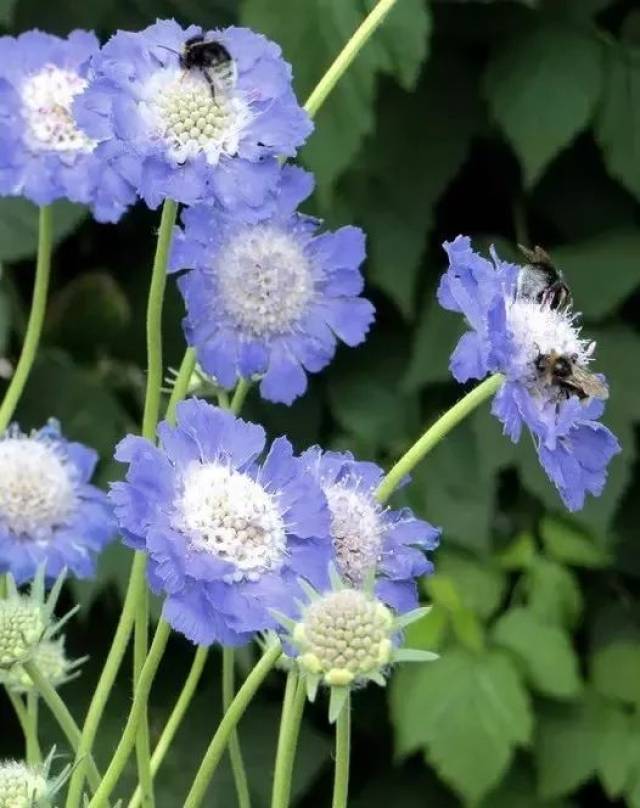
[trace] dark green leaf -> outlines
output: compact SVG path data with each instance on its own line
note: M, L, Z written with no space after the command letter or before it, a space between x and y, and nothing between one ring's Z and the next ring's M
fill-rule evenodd
M503 596L506 584L505 574L496 566L486 560L480 561L467 554L450 550L439 552L437 568L438 573L451 578L460 594L461 602L484 619L488 618L496 611L500 604Z
M620 639L598 648L591 655L591 675L595 689L601 694L611 699L640 706L640 642L636 641Z
M0 261L9 262L31 258L37 253L38 226L38 208L23 198L0 197ZM53 204L53 224L54 242L57 243L73 232L88 215L87 208L64 201L60 201Z
M544 623L549 623L572 628L576 625L582 613L583 605L582 595L578 581L573 572L557 562L542 556L537 556L526 573L525 584L528 608Z
M540 533L546 549L550 556L563 563L590 568L606 567L610 563L610 559L604 551L594 543L592 538L587 532L567 523L547 516L542 521L540 527Z
M568 26L556 22L526 28L521 35L507 41L490 63L486 77L486 94L493 113L522 162L526 186L533 185L551 160L587 125L593 114L599 97L602 81L602 47L596 39Z

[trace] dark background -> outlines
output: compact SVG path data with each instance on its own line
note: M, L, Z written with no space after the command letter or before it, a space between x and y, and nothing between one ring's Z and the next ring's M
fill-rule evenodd
M441 651L439 663L397 670L386 692L372 685L354 698L353 808L478 805L484 808L640 804L640 647L637 422L640 417L640 294L640 7L630 0L550 0L538 3L398 0L397 7L326 103L300 159L318 174L313 209L334 225L356 222L368 232L367 290L379 309L377 323L365 346L343 352L294 407L266 406L251 396L246 413L303 448L311 443L347 448L387 465L463 391L450 380L446 364L463 322L436 307L433 291L445 264L440 242L468 232L480 250L495 242L503 257L512 257L514 242L543 244L565 271L587 334L598 340L598 367L611 381L611 396L605 419L623 443L604 495L570 518L539 469L529 437L513 448L484 408L463 424L419 468L405 497L421 515L445 528L435 577L424 583L425 598L436 604L430 616L410 631L412 645ZM144 383L144 307L158 214L137 206L116 226L97 226L75 207L57 205L59 244L43 348L17 415L25 429L56 415L67 434L99 449L101 485L121 473L110 459L114 443L139 423ZM63 35L76 26L94 28L103 39L118 27L135 29L167 16L212 27L243 21L279 41L292 64L302 101L373 2L366 0L99 0L84 4L73 0L2 0L0 20L11 34L36 26ZM130 562L129 552L114 544L103 556L97 581L68 587L66 598L84 604L67 640L73 655L92 654L81 679L62 690L80 720L114 626ZM15 361L23 332L33 274L35 210L22 201L0 199L0 355ZM218 653L214 650L201 689L158 780L158 808L179 807L219 715ZM257 806L267 806L282 677L274 673L240 728ZM307 711L296 780L301 805L328 805L331 782L331 740L323 698ZM193 649L179 638L172 640L152 696L151 725L156 738L189 666ZM100 731L98 756L103 763L119 737L130 700L128 666ZM165 318L166 362L176 367L184 349L180 326L182 306L171 280ZM1 701L0 756L21 755L21 741L7 704ZM223 770L211 788L211 806L234 805L229 772ZM49 725L46 736L64 750L62 738ZM122 795L130 795L132 769Z

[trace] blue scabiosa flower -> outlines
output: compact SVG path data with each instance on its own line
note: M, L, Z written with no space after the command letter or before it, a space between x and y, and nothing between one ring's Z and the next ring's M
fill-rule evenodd
M186 41L204 33L197 25L183 30L174 20L163 20L137 33L120 31L110 39L93 62L95 78L76 104L77 116L92 138L111 141L104 151L123 150L130 170L133 157L138 167L135 177L141 197L154 209L167 197L186 204L214 200L229 208L250 210L262 206L278 173L278 155L292 156L313 129L309 118L297 102L291 86L291 69L276 44L245 28L232 27L204 34L205 38L220 43L233 59L224 81L210 80L198 67L187 69L180 64Z
M449 258L449 266L440 283L437 299L444 308L464 314L471 329L462 336L451 358L450 369L457 381L464 382L496 372L504 373L505 381L493 400L492 412L502 422L505 434L517 443L524 424L533 437L541 464L556 487L568 509L574 511L583 507L586 494L599 495L605 485L608 463L621 449L614 435L597 420L603 412L603 402L588 398L583 399L545 377L538 366L540 357L555 355L567 357L580 368L585 368L593 359L595 343L582 338L576 315L569 307L555 307L516 294L519 266L501 261L493 249L490 261L473 252L469 238L460 236L444 246Z
M187 306L185 329L188 343L196 347L201 367L224 387L232 387L239 378L261 375L260 392L265 399L289 404L307 389L306 372L319 372L334 356L338 338L352 347L363 341L375 314L370 302L360 297L364 282L359 268L365 256L363 232L356 227L344 227L335 232L318 233L319 221L295 212L298 205L312 192L312 176L297 167L284 167L275 200L275 211L269 216L249 224L205 205L189 209L183 213L184 231L177 235L172 262L173 269L191 268L178 282Z
M335 561L339 575L352 586L360 588L371 573L376 573L376 596L399 612L405 612L417 606L416 579L422 575L432 573L433 567L424 552L436 548L441 531L425 521L417 519L409 509L393 510L383 508L375 497L375 491L383 476L383 471L375 463L355 461L351 453L324 452L318 447L312 447L302 454L301 458L320 485L327 499L331 523L331 536L336 556Z
M331 551L328 512L322 492L284 437L274 441L263 462L258 461L265 448L265 433L261 427L235 418L232 414L195 399L179 404L176 428L163 422L159 427L160 448L139 437L128 436L118 446L115 458L130 465L125 482L113 484L111 496L127 543L149 554L149 581L153 590L166 596L163 613L166 620L196 644L243 644L257 632L275 626L270 608L291 614L300 576L320 586L326 582Z
M63 439L57 422L52 420L43 429L26 436L14 425L0 438L0 572L10 572L19 583L31 580L39 566L44 565L47 579L55 578L66 568L80 579L94 574L94 557L115 534L115 524L106 494L89 483L97 460L97 454L86 446Z
M0 37L0 195L22 195L41 206L62 198L89 205L97 220L116 222L135 197L135 190L109 163L98 156L97 141L79 128L72 110L74 99L86 88L90 58L99 52L99 43L91 32L74 31L65 40L39 31L30 31L16 38Z

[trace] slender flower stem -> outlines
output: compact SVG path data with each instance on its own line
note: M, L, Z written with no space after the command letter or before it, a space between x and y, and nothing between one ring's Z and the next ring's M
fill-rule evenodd
M200 646L197 650L189 673L179 697L154 750L151 760L151 768L152 776L155 777L174 738L180 726L193 697L202 674L209 651L208 647ZM139 785L129 803L128 808L140 808L142 793Z
M145 711L150 691L171 631L170 627L167 622L161 619L158 624L150 650L142 670L134 695L133 704L126 723L122 736L103 779L89 804L89 808L102 808L111 794L120 777L134 746L139 723Z
M166 420L171 423L175 423L176 411L177 406L185 397L188 390L188 386L196 364L196 351L192 348L188 348L185 352L178 374L175 380L165 415Z
M395 4L396 0L380 0L352 36L324 75L307 100L304 106L311 117L315 115L337 83L349 67L355 58Z
M230 737L259 687L280 656L282 651L279 641L269 648L255 666L238 691L233 701L224 715L205 754L185 802L183 808L198 808L205 798L209 784L216 770Z
M232 771L235 785L238 804L238 808L250 808L251 801L246 772L243 760L237 732L234 728L230 734L228 745ZM234 649L230 647L223 647L222 682L222 701L223 713L227 712L234 698L235 684L235 656Z
M0 434L6 429L14 414L15 410L23 391L35 359L43 327L49 283L51 259L53 241L52 210L50 206L40 207L39 218L38 253L31 308L21 354L12 378L0 407Z
M139 781L142 793L142 802L145 808L154 808L155 802L150 760L151 756L147 708L146 704L138 727L136 742L136 756ZM136 612L134 632L134 654L133 677L134 691L137 686L147 654L148 646L149 601L148 589L144 587L138 597Z
M279 734L275 766L271 808L288 808L290 801L292 778L302 717L306 700L306 689L302 678L298 676L295 670L291 670L287 677Z
M12 705L19 722L26 742L28 731L28 721L27 710L21 697L7 688L6 691L8 697Z
M482 403L493 395L502 385L504 378L501 374L494 374L485 380L471 391L438 419L410 448L396 463L382 480L376 492L377 497L380 502L385 503L406 475L410 473L419 462L456 426Z
M236 415L241 411L251 386L251 382L245 379L240 379L232 396L230 407L231 411Z
M26 759L28 764L32 766L39 765L42 761L42 755L39 742L38 733L38 693L32 689L27 694L27 721L26 748Z
M80 731L68 709L56 690L42 674L35 663L31 660L24 663L23 667L56 720L74 751L78 750L81 736ZM100 782L100 774L91 755L87 755L88 777L92 790L96 790Z
M350 693L338 717L336 725L335 770L332 808L347 808L349 779L351 727Z
M134 622L136 601L145 586L144 569L145 556L141 553L136 553L132 567L127 592L112 644L89 707L78 744L74 771L69 785L66 808L79 808L81 800L87 761L92 749L102 716L128 644Z

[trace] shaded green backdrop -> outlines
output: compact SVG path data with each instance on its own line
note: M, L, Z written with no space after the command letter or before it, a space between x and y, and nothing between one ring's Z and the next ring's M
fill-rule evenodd
M368 288L379 310L376 328L363 348L342 352L328 371L312 381L308 395L290 409L249 400L247 413L302 447L317 441L389 464L423 428L462 393L449 377L446 362L463 324L436 306L433 293L444 264L440 243L464 231L484 248L493 241L507 258L516 241L545 245L565 271L589 335L599 340L598 368L610 378L612 392L605 419L623 442L604 495L570 519L539 469L530 439L513 448L484 409L472 417L429 457L404 495L419 513L445 528L435 576L423 588L436 608L410 632L413 646L441 650L441 662L397 671L388 692L372 687L356 696L352 805L356 808L480 805L484 808L535 808L593 804L640 806L640 640L637 422L640 418L640 11L632 0L552 0L531 3L399 0L395 9L323 108L301 160L318 174L314 210L334 224L359 223L369 233ZM144 383L143 314L157 215L137 207L117 227L96 225L74 206L58 204L54 283L43 350L18 413L24 427L35 426L54 414L69 435L99 448L103 484L120 473L110 459L114 442L139 422ZM293 65L301 99L307 95L373 0L96 0L85 5L73 0L0 0L0 21L11 34L36 26L61 34L82 25L105 37L116 28L139 28L165 15L211 27L242 21L278 40ZM72 708L80 717L113 627L129 563L128 553L115 545L104 555L97 583L70 586L68 594L86 607L71 631L71 650L94 655L81 680L64 688ZM0 354L15 359L24 327L33 269L35 214L27 202L0 200ZM219 713L218 661L214 660L160 780L159 808L179 807ZM267 806L281 679L275 674L240 729L257 806ZM296 780L301 805L327 805L331 778L330 741L323 704L309 710ZM190 660L189 643L173 640L151 701L152 732L158 733ZM130 699L126 672L101 734L99 758L114 748ZM167 362L176 366L182 354L181 305L172 282L166 313ZM1 701L0 755L20 754L20 739L6 703ZM211 806L233 805L230 776L222 771L211 789ZM51 726L47 733L65 748Z

